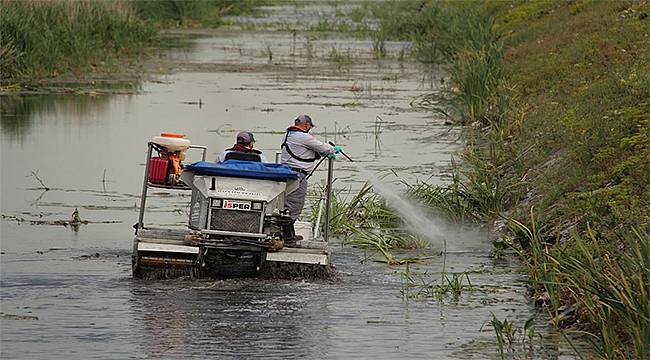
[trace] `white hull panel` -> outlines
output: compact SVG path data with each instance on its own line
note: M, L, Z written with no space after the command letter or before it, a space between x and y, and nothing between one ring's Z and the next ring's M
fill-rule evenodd
M163 252L181 253L198 254L199 252L199 247L179 245L166 244L160 243L151 243L139 242L137 246L138 251Z

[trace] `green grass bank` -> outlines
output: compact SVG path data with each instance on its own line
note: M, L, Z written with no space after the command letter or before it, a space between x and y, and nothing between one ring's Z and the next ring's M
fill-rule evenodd
M501 145L495 148L506 156L492 165L502 169L505 187L515 189L514 209L507 214L515 243L529 268L531 282L558 325L582 324L594 341L599 352L606 358L650 358L650 144L650 2L616 2L596 1L545 2L514 3L501 10L493 29L503 36L505 80L514 91L514 111L505 114L505 130L490 128L492 138L497 131Z
M419 105L466 125L466 146L449 185L406 184L408 192L432 211L458 222L495 222L502 238L495 243L495 254L510 250L518 254L528 269L532 299L548 310L555 326L576 330L592 341L597 352L607 358L650 358L650 103L650 1L598 1L578 0L574 1L441 2L437 1L369 3L356 12L374 19L377 37L411 40L414 54L421 61L441 65L448 73L447 87L426 96ZM357 243L380 248L382 255L391 248L374 239L357 236ZM383 208L374 201L369 201L373 208ZM346 213L364 212L360 210L345 209Z

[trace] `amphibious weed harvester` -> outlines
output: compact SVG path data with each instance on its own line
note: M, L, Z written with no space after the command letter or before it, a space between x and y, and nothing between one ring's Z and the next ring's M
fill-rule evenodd
M320 225L313 228L309 222L293 222L284 209L284 197L299 185L296 173L282 164L235 160L228 160L222 163L205 162L207 147L191 145L188 140L164 134L148 143L139 216L134 239L132 261L134 277L142 278L205 277L239 277L243 276L284 277L324 277L334 273L327 247L330 199L328 190L332 183L333 161L329 159L328 184L321 200L325 203L323 237L318 236ZM182 229L147 227L144 221L147 192L149 188L160 188L177 191L191 191L188 225ZM180 165L188 148L202 151L202 160L186 166ZM304 239L294 243L295 235L300 235Z

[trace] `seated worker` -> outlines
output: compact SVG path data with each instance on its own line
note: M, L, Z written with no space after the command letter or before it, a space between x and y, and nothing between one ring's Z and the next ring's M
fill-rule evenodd
M217 162L223 162L230 159L260 162L267 162L262 152L253 148L255 140L252 132L238 132L236 139L236 144L232 147L223 151L218 157Z

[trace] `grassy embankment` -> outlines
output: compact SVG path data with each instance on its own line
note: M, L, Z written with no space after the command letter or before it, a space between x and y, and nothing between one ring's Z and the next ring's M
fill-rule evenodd
M199 0L195 1L165 0L152 1L134 0L115 2L82 0L22 1L0 0L0 74L2 90L20 89L19 85L34 85L45 79L71 73L80 78L96 72L121 70L122 61L146 53L146 49L157 41L157 29L172 27L215 27L223 24L223 15L252 11L258 0L237 1L233 0Z
M516 204L509 223L516 240L515 246L528 266L530 279L534 290L541 294L556 324L582 323L593 337L601 354L609 358L650 358L650 191L650 4L646 2L589 2L520 4L504 10L494 29L506 35L505 69L507 81L516 87L516 107L518 115L507 120L508 127L513 130L508 147L503 149L504 162L496 163L497 168L514 158L516 163L504 166L505 183L519 186Z
M423 61L447 65L450 78L448 87L427 97L421 104L469 126L466 147L451 184L443 187L420 183L408 185L409 191L431 209L459 222L501 221L505 240L495 245L513 248L527 266L533 299L548 309L555 326L578 325L606 358L648 358L650 340L650 127L650 7L648 2L492 2L482 6L460 2L432 3L413 9L403 3L389 3L391 17L377 19L383 33L390 37L394 27L405 31L413 42L415 55ZM346 215L361 211L345 210Z

